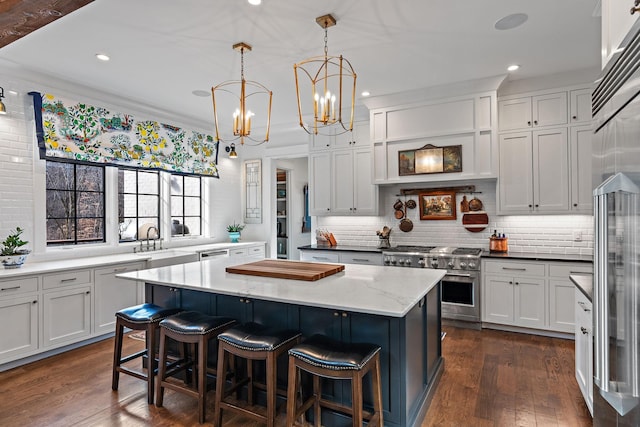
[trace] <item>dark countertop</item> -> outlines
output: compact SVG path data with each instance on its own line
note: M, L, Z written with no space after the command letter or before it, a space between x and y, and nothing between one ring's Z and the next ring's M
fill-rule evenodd
M307 245L298 247L299 250L312 250L333 251L356 252L382 253L383 249L378 248L370 246L349 246L345 245L329 246Z
M589 274L570 274L570 279L583 294L591 301L593 300L593 276Z
M515 252L499 253L495 252L483 251L482 256L484 258L507 259L535 260L552 261L558 261L581 262L592 263L593 259L592 255L563 254L543 253Z

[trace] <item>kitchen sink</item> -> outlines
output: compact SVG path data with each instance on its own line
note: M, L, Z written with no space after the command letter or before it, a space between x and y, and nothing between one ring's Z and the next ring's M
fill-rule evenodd
M161 250L142 252L137 252L136 255L138 256L147 258L147 267L152 268L184 263L198 261L198 254L195 252L184 249L185 250L171 249L163 249Z

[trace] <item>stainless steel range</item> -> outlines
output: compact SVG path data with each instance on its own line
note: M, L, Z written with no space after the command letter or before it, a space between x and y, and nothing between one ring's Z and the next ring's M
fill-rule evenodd
M480 320L480 257L482 249L474 248L434 247L416 246L399 246L382 251L384 265L411 268L425 268L446 269L447 273L442 280L441 292L442 296L442 318L461 321L471 322L479 324Z

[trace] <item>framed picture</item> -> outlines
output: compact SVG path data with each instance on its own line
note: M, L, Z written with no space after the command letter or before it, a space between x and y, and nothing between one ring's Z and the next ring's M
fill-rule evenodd
M420 193L418 198L420 211L420 220L456 220L456 192L451 190L435 190L427 192Z
M462 145L439 147L428 144L419 149L399 151L398 154L399 176L422 174L447 173L462 172Z
M409 175L413 175L416 173L415 168L415 150L407 150L405 151L399 151L398 156L399 154L399 176Z

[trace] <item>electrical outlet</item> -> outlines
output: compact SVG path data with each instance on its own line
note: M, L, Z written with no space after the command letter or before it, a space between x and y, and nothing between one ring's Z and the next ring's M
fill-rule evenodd
M582 231L578 230L573 232L573 239L575 242L579 242L582 241Z

